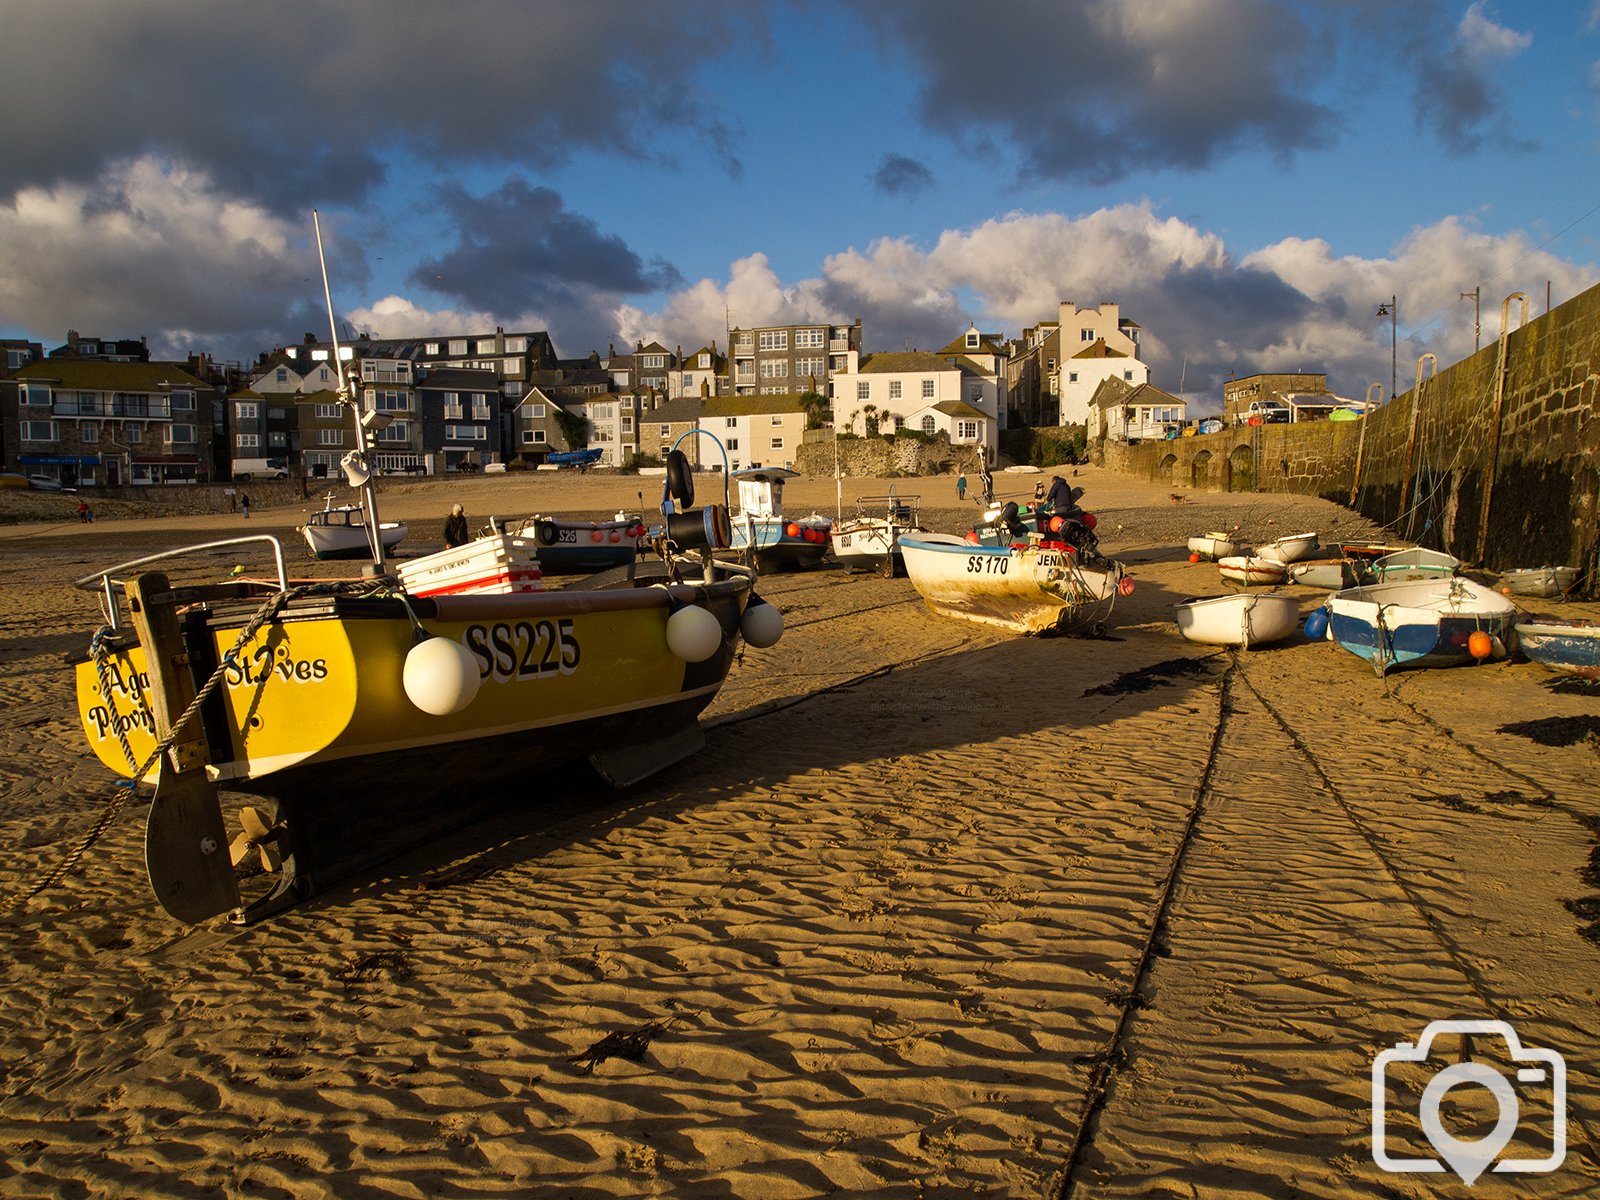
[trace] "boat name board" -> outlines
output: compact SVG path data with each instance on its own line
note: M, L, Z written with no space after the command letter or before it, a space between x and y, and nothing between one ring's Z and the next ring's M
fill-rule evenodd
M581 657L581 649L570 618L467 625L461 642L479 660L481 677L501 682L555 675L571 675L576 671Z

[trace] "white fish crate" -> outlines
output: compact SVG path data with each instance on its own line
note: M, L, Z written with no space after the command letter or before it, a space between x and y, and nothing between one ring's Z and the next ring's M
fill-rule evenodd
M444 550L396 566L396 573L408 592L417 596L472 594L508 594L543 590L536 543L533 539L509 534L500 534L480 538L463 546Z

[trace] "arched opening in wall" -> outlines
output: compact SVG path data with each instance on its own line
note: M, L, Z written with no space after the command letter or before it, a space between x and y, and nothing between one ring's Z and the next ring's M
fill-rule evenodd
M1229 491L1253 491L1256 487L1254 453L1249 445L1241 445L1234 448L1229 456L1230 478Z
M1174 482L1177 459L1176 454L1168 453L1157 464L1155 475L1156 482L1170 484Z
M1210 451L1202 451L1194 457L1190 467L1190 483L1192 487L1199 489L1209 487L1210 481L1212 455Z

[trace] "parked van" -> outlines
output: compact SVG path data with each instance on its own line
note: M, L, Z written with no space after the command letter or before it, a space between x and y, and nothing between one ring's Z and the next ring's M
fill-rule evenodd
M1253 424L1288 423L1292 420L1289 408L1280 402L1267 400L1258 400L1251 402L1238 419L1238 424Z
M271 479L280 480L288 478L287 460L283 458L240 458L232 460L232 478L239 481L248 481L252 479Z

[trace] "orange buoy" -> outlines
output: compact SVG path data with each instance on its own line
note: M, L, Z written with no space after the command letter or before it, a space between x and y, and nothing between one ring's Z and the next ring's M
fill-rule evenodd
M1192 552L1189 556L1188 561L1192 564L1198 564L1201 560L1201 556L1196 552Z
M600 542L604 540L604 533L600 530L597 529L592 531L591 536L592 541L596 542Z
M1483 630L1475 630L1469 636L1467 645L1469 652L1473 658L1481 661L1490 657L1493 652L1493 640L1490 634Z
M801 533L800 527L795 523L789 523L786 527L785 531L788 537L799 537Z

